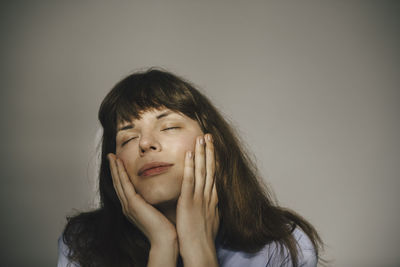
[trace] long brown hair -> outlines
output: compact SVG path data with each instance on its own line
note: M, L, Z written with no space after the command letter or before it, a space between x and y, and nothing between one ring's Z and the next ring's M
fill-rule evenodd
M64 241L70 249L69 258L85 266L145 266L148 259L150 244L140 230L127 220L123 214L119 200L113 187L109 165L106 155L111 152L115 153L116 145L115 141L117 124L122 121L129 121L133 118L140 118L142 111L164 107L183 114L197 121L204 133L211 133L214 140L216 163L216 183L219 201L220 224L218 239L221 245L226 248L246 252L255 252L272 242L288 248L294 265L297 266L297 244L292 232L297 225L307 234L314 246L318 260L323 244L317 232L312 225L299 215L292 211L278 206L271 196L271 191L262 181L256 167L242 145L236 133L210 101L189 82L169 72L153 68L146 71L132 74L116 84L101 103L98 117L103 128L103 132L99 180L100 208L70 217L63 233Z

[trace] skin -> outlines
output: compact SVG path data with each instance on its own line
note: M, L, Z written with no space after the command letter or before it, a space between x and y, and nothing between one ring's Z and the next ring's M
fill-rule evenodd
M169 115L158 120L156 116L170 110L166 109L150 110L143 113L141 120L131 121L136 127L119 133L116 138L116 154L108 154L114 187L119 198L125 216L143 232L149 240L151 245L148 266L176 266L178 254L181 255L185 266L218 266L214 242L219 226L219 221L217 204L218 200L214 176L215 171L214 150L211 134L204 135L197 122L184 115L173 112ZM174 164L167 172L148 177L138 176L138 171L146 162L161 161ZM131 141L123 145L126 140ZM172 129L169 127L181 127Z

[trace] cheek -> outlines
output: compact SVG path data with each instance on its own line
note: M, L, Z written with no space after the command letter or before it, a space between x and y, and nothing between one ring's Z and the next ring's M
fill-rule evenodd
M134 151L130 151L132 150L128 148L123 150L116 154L117 157L121 159L124 163L128 163L130 159L130 161L134 160L136 158L135 155ZM127 167L126 165L125 167Z
M194 153L195 145L195 138L197 137L187 136L183 136L176 141L168 143L168 147L164 147L165 149L165 155L167 156L166 160L168 161L168 157L170 157L170 161L175 163L176 165L176 174L180 177L183 173L185 165L185 156L187 151L193 151Z
M174 144L173 150L184 158L186 151L194 151L195 147L195 144L196 136L184 136L178 140L180 141Z
M123 161L125 169L128 174L131 178L131 179L135 177L134 172L135 168L133 167L135 166L137 157L135 152L134 151L130 151L130 149L126 149L117 154L117 157Z

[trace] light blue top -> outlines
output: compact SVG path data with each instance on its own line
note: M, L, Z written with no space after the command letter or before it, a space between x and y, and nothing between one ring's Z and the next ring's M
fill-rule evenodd
M250 254L239 251L234 251L223 248L218 245L216 247L218 260L220 267L279 267L291 267L292 263L289 252L285 247L283 259L280 254L280 246L273 242L263 247L259 252ZM292 234L297 241L299 246L298 255L298 267L317 267L317 260L314 248L309 238L300 228L296 227ZM79 265L71 262L67 259L66 255L68 255L68 248L64 243L61 236L58 240L58 267L79 267Z

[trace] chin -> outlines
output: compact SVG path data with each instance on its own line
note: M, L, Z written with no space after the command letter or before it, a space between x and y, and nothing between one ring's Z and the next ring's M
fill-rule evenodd
M163 204L174 203L178 200L179 196L179 194L170 194L166 193L164 194L158 193L160 194L152 193L151 194L143 196L144 199L150 204L154 206L162 205Z
M180 184L175 183L171 184L160 183L159 181L159 183L147 186L145 190L141 190L141 194L144 200L153 206L158 205L166 204L172 202L176 202L178 199L180 195L180 189L181 191Z

